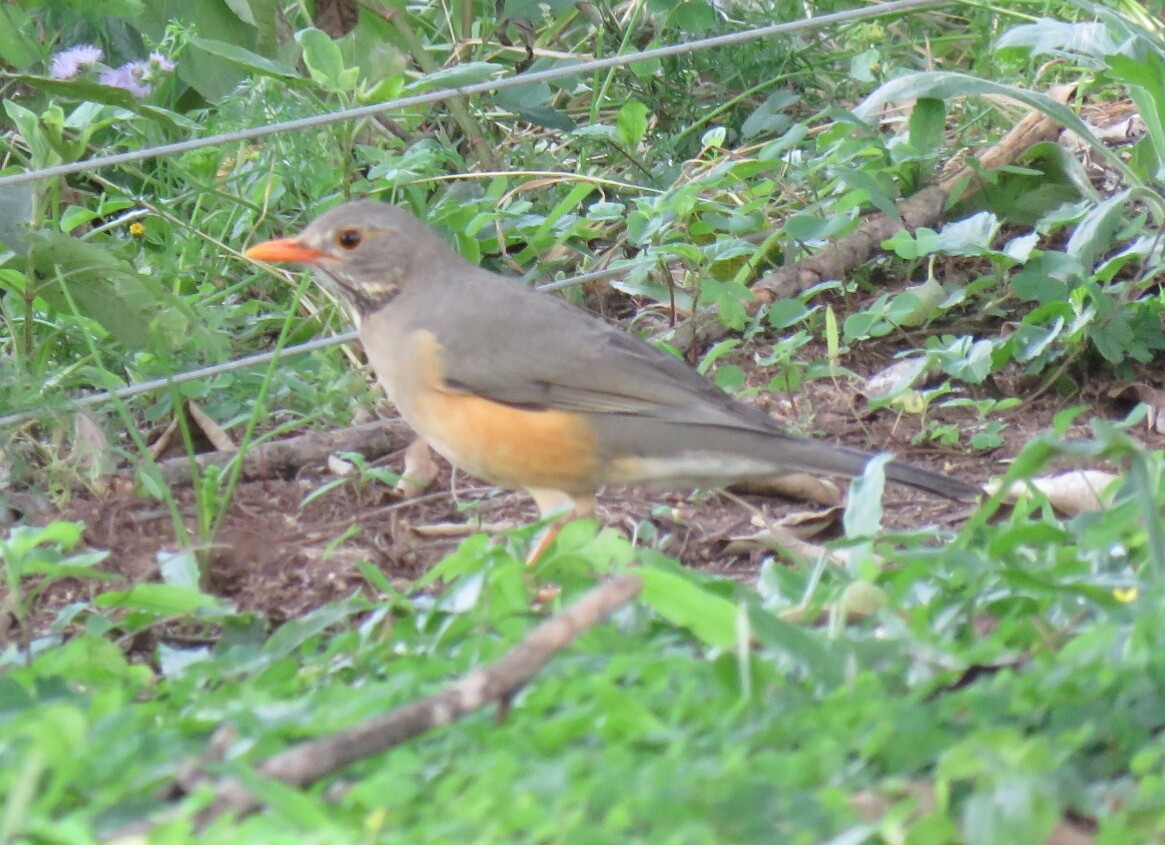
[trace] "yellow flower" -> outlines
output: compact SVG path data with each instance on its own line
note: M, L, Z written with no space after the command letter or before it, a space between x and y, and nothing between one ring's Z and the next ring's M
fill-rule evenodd
M1137 598L1137 588L1132 587L1128 588L1114 588L1112 592L1115 599L1123 603L1130 603Z
M130 224L129 229L130 234L134 237L142 237L145 233L145 228L143 224L135 221Z

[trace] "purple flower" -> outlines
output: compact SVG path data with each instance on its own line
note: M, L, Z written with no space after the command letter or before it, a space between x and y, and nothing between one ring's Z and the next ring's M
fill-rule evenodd
M175 63L167 58L164 54L156 51L150 53L148 60L151 67L155 72L164 73L169 73L175 69Z
M99 82L104 85L121 88L127 90L136 98L144 98L151 93L152 87L144 81L148 72L148 65L143 62L129 62L119 68L105 71L99 76Z
M73 79L81 70L94 64L102 59L103 53L100 48L87 44L80 44L56 54L51 61L50 70L50 78L64 80Z

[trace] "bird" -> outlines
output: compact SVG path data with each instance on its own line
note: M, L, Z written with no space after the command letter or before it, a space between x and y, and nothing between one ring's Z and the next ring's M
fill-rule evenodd
M564 300L478 266L459 256L433 228L405 209L373 199L343 202L312 221L299 235L258 243L243 252L249 260L310 265L320 283L346 304L378 381L409 426L451 464L494 485L529 492L543 517L590 514L594 510L597 490L607 484L643 483L649 486L706 488L800 472L852 476L861 475L872 453L791 433L761 409L729 395L680 359ZM972 500L980 491L963 481L896 459L884 465L887 479L952 500Z

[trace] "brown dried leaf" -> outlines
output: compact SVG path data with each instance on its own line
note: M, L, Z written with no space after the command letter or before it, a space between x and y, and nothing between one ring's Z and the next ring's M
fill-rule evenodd
M168 451L178 430L178 422L175 416L169 423L163 431L150 447L149 450L152 458L156 461L160 460Z
M775 496L800 500L831 507L841 504L841 494L837 487L831 482L806 473L793 473L762 479L753 479L735 483L729 487L731 491L756 495Z
M1016 502L1031 495L1030 485L1044 494L1056 510L1066 515L1075 515L1083 512L1103 510L1111 501L1115 488L1114 484L1121 476L1097 470L1086 469L1072 471L1053 476L1040 477L1013 483L1005 495L1005 501ZM986 486L988 493L993 495L999 488L994 482Z
M725 554L742 554L758 550L779 552L803 561L814 561L824 556L832 563L844 566L845 558L821 545L811 543L801 538L793 528L779 524L773 524L749 536L732 538L724 550Z
M74 416L74 426L73 439L69 454L69 462L75 470L92 478L111 472L116 464L116 457L112 452L108 438L94 419L87 411L79 409Z
M359 6L356 0L315 0L316 14L313 22L316 27L334 38L339 38L347 34L357 25L359 17Z
M232 452L236 450L235 445L229 435L204 411L194 401L187 401L186 408L191 419L206 438L219 452Z
M342 478L352 477L357 471L355 466L350 462L342 459L335 454L328 454L326 464L330 473Z
M884 399L898 394L926 379L933 368L928 367L928 361L924 358L900 360L873 374L866 381L861 393L869 399Z
M782 517L775 523L792 532L801 539L809 540L837 527L845 509L840 504L822 510L790 512Z

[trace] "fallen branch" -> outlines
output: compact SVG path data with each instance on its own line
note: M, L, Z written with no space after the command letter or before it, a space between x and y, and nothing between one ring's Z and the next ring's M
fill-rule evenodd
M304 466L324 463L330 454L347 451L361 452L369 461L407 446L416 437L402 420L397 419L370 423L336 431L312 432L283 440L271 441L252 447L243 458L243 478L248 480L261 478L294 476ZM192 459L183 456L161 461L158 466L163 480L170 487L192 483ZM237 456L237 452L215 451L196 456L193 461L201 472L211 466L224 466Z
M756 298L747 306L751 317L762 307L776 300L798 295L822 282L840 278L867 261L879 249L881 243L903 228L912 231L920 227L936 226L940 220L951 190L962 183L968 184L961 197L970 197L979 189L977 173L1009 164L1035 143L1056 138L1062 129L1057 122L1037 111L1031 111L994 146L980 156L978 168L963 167L937 185L926 188L899 203L897 209L900 219L894 219L881 212L869 215L858 229L824 248L816 254L762 276L749 288ZM667 342L682 352L705 347L723 338L730 330L718 320L718 310L711 305L664 337ZM1074 88L1060 85L1051 93L1059 101L1065 103Z
M523 641L496 662L476 670L440 692L343 731L297 744L265 761L258 769L260 775L302 788L354 762L392 748L435 727L444 726L492 702L506 702L560 651L583 633L636 596L642 587L639 577L624 574L591 590L572 606L537 626ZM195 818L196 829L201 829L225 813L245 814L256 810L259 802L239 780L226 779L217 786L215 802Z

